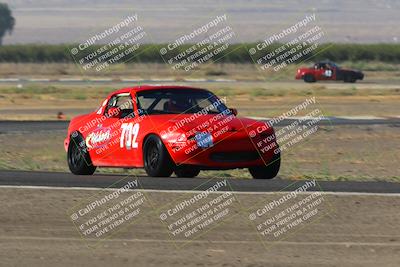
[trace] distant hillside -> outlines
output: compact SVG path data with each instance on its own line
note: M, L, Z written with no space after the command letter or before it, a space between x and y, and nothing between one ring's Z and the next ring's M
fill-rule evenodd
M334 0L302 1L290 0L286 1L274 0L238 0L210 1L186 0L182 1L172 0L166 1L160 0L138 1L118 0L6 0L0 0L10 4L17 22L13 35L4 39L4 44L21 43L73 43L84 39L113 25L129 14L135 13L139 14L141 24L154 42L168 42L206 22L214 15L226 13L229 19L228 23L234 30L237 36L236 42L250 42L264 39L269 35L280 31L313 12L317 15L316 23L327 32L327 42L397 43L400 39L400 1L394 0L351 0Z

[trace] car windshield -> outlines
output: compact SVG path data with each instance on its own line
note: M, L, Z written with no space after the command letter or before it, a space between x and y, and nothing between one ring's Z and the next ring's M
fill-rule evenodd
M314 69L324 69L328 67L334 67L339 68L339 67L336 63L332 62L317 62L319 63L315 63L313 66Z
M217 114L226 111L227 109L222 100L217 97L209 91L196 89L164 89L160 90L150 90L142 91L137 93L137 99L138 109L140 109L142 113L150 115L153 114L188 114L200 112L203 114Z

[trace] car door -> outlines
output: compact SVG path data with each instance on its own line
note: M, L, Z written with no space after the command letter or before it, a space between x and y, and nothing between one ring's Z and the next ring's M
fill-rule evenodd
M134 151L138 147L137 138L138 126L134 126L133 121L135 119L134 106L131 94L128 92L124 93L119 93L111 96L104 110L104 114L107 118L103 123L102 127L109 131L111 136L110 140L107 145L106 150L103 154L104 158L103 165L119 167L120 166L133 166Z
M315 76L316 80L325 80L330 79L331 72L332 71L327 68L327 64L323 63L318 63L315 72L316 75Z
M324 74L326 80L336 80L336 67L333 65L329 63L327 63L325 67Z

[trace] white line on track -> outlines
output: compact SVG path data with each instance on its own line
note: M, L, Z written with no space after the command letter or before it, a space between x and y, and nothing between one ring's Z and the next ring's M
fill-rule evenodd
M144 79L138 78L122 78L121 81L124 82L139 82L144 81Z
M184 81L189 82L206 82L207 80L208 79L200 78L187 78L183 79Z
M159 82L163 82L166 81L164 82L172 81L170 82L176 81L176 79L171 77L167 77L165 78L152 78L148 80L150 81Z
M48 82L51 80L47 78L31 78L33 79L29 79L26 81L33 82Z
M64 82L77 82L84 81L84 79L80 78L61 78L55 81Z
M109 82L113 80L110 78L96 78L94 79L90 79L87 81L94 82Z
M186 242L195 243L203 243L208 244L212 243L233 244L245 244L258 243L261 241L257 240L252 241L250 240L200 240L180 240L152 239L108 239L104 240L92 238L75 238L65 237L67 238L59 237L44 237L22 236L15 237L0 237L0 240L16 240L49 241L76 241L83 242L81 241L96 242L102 241L113 242L137 242L144 243L142 242L151 243L188 243ZM376 242L334 242L328 241L324 242L306 241L301 242L291 241L270 241L269 244L282 245L315 245L319 246L324 245L351 246L380 246L389 247L400 246L400 242L392 242L388 243Z
M4 188L13 189L23 189L56 190L72 190L93 191L97 191L101 190L108 191L116 191L121 188L105 188L83 187L62 187L40 186L27 186L5 185L1 185L0 189ZM334 195L353 196L351 195L360 196L379 196L396 197L400 197L400 193L378 193L356 192L340 192L322 191L318 191L322 194L329 195ZM136 189L136 191L152 192L159 193L201 193L205 191L193 190L166 190L144 189ZM237 191L228 191L232 193L246 195L246 194L253 195L259 195L282 194L286 194L291 191L258 192ZM212 191L209 193L221 194L227 192L227 191ZM307 191L309 192L298 192L298 194L311 194L317 191Z
M211 81L220 82L237 82L237 80L233 79L224 79L220 78L222 79L215 79Z
M2 78L1 80L0 78L0 82L16 82L21 80L17 78Z
M386 117L368 116L332 116L328 117L324 117L321 119L322 121L347 120L385 120L394 119L398 118L396 116L392 117ZM318 117L304 116L292 116L294 117L289 117L285 119L294 120L311 120L316 118ZM251 116L248 118L251 118L257 120L269 120L273 118L268 117L259 117Z

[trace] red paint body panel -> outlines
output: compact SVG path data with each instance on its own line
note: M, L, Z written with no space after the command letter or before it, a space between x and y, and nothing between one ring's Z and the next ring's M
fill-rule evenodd
M330 69L332 72L330 77L326 76L325 73L326 70L322 69L306 68L299 68L296 74L296 79L303 79L306 74L311 74L317 80L337 80L337 68L332 68Z

